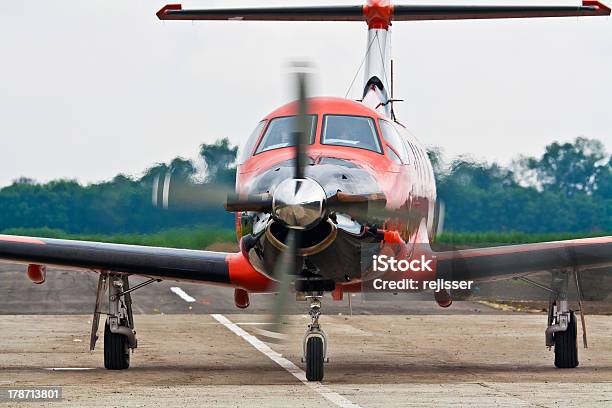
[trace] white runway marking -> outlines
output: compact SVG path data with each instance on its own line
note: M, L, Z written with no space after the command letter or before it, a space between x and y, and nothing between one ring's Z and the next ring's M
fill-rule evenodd
M221 314L212 314L211 316L235 334L242 338L273 361L290 373L304 384L312 389L329 401L342 408L362 408L339 394L329 389L319 382L311 382L307 381L305 372L292 362L270 348L269 346L234 323Z
M58 367L56 368L45 368L45 370L54 371L76 371L89 370L93 370L96 368L82 367Z
M191 303L196 301L196 299L187 294L185 291L178 287L171 287L170 290L174 293L178 295L180 297L185 301Z

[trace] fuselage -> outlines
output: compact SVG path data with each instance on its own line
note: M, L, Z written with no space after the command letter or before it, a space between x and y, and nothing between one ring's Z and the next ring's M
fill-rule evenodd
M345 99L326 97L308 99L308 114L314 128L306 152L308 159L304 175L320 184L328 198L339 192L364 195L373 194L384 195L387 209L395 210L403 216L369 222L354 219L339 212L327 217L316 226L304 232L300 253L313 274L339 282L359 278L361 260L358 249L364 244L377 243L381 234L395 232L409 248L422 237L424 228L428 241L435 237L436 215L435 207L436 191L432 167L425 149L404 127L361 103ZM276 109L262 120L244 146L238 168L236 189L238 193L259 194L273 194L279 183L292 177L292 163L296 149L290 145L287 133L297 109L297 103L293 102ZM257 238L257 244L247 250L249 261L260 272L272 277L274 262L282 250L286 233L283 227L268 214L248 212L237 213L237 234L239 238L249 235Z

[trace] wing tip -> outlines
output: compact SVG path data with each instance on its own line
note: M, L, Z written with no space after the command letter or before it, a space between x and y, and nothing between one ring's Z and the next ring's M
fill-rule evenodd
M584 7L593 7L597 10L595 10L595 14L600 15L610 15L612 10L611 9L611 8L607 6L603 3L597 0L583 0L583 3L582 3Z
M159 20L168 20L169 12L169 11L178 10L182 10L182 5L180 4L168 4L164 6L156 13L156 15Z

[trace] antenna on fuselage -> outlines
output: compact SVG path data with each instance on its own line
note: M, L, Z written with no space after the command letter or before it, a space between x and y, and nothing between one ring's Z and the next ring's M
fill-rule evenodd
M391 85L391 97L393 100L394 96L394 61L392 58L390 62L391 78L390 77Z
M390 99L391 105L391 116L392 120L397 121L396 115L395 115L393 102L397 100L394 99L394 61L395 60L391 59L390 63L391 79L390 77L391 87L391 101Z

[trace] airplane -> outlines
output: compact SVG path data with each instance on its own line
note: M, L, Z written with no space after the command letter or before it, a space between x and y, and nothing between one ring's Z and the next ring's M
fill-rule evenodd
M433 169L424 146L395 118L393 93L389 83L391 64L388 48L390 26L397 21L588 16L608 16L612 10L598 1L588 0L577 6L498 6L394 5L388 0L370 0L363 6L318 6L187 10L176 4L165 5L156 15L161 20L364 21L368 29L362 99L358 101L333 97L307 97L305 70L297 71L298 99L280 107L263 118L246 141L239 158L235 193L227 197L225 209L235 213L236 233L241 249L236 253L228 253L5 235L0 236L0 259L25 264L27 277L38 285L45 281L47 265L89 270L99 274L90 347L95 348L102 302L108 290L108 311L104 331L104 367L111 370L128 369L131 351L137 348L131 293L142 287L161 280L176 280L233 287L235 306L247 309L252 293L275 293L284 300L291 291L306 299L311 320L303 340L303 357L308 381L322 381L329 343L319 322L324 294L330 294L334 300L342 300L343 294L363 291L366 280L361 270L364 253L393 253L408 261L425 256L434 261L432 270L415 276L421 281L441 279L484 281L519 278L529 281L528 276L537 272L551 272L550 303L545 339L547 346L554 347L556 368L575 368L578 364L576 316L568 304L568 283L584 269L612 266L612 236L531 244L436 252L431 249L440 220ZM443 289L435 292L434 299L442 308L452 304L452 294ZM169 189L165 179L154 186L154 195L160 194L167 205ZM146 276L147 280L130 288L129 276ZM274 320L282 313L284 303L279 301Z

